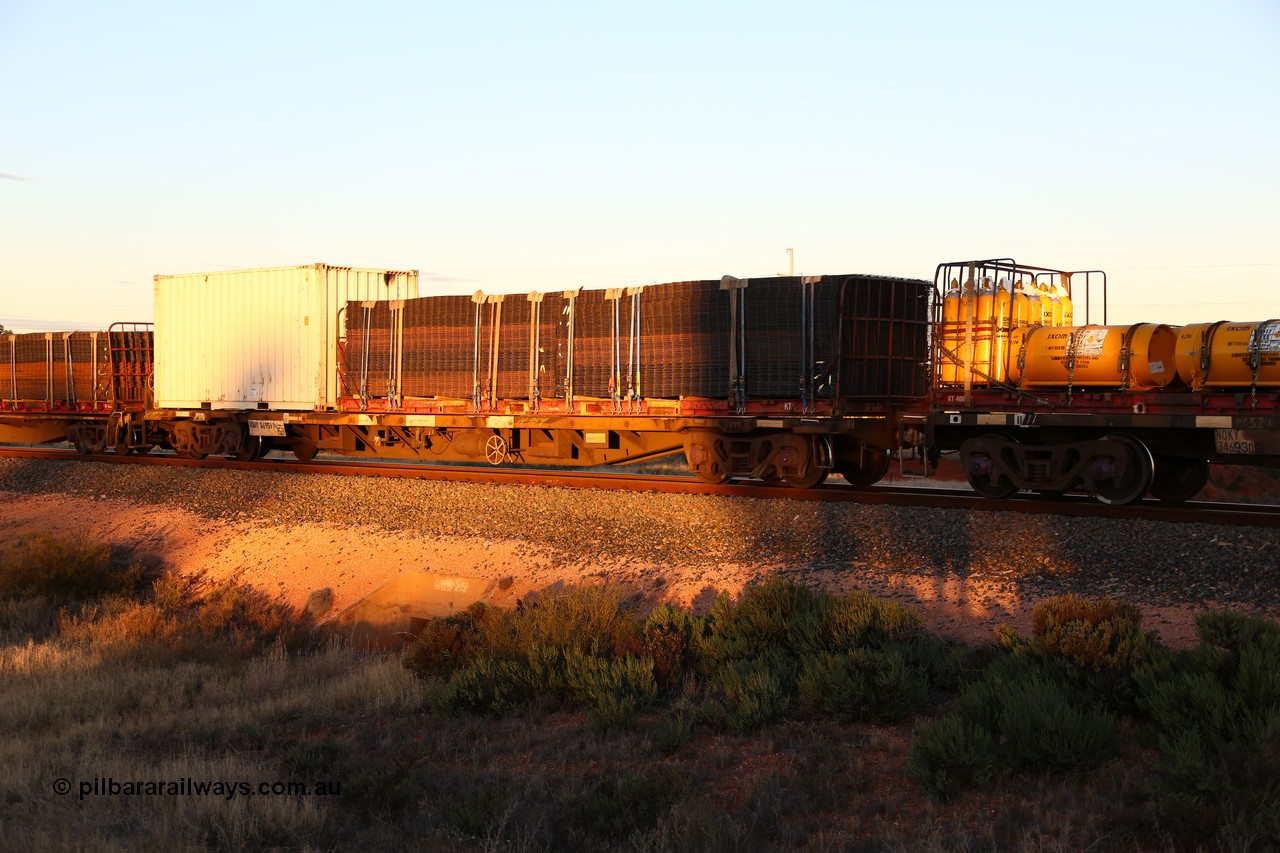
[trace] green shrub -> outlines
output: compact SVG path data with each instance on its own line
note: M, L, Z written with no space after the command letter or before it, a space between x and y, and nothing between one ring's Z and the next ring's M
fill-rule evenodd
M795 620L789 631L789 644L799 654L829 651L835 652L912 641L924 634L924 626L919 616L904 606L880 599L862 590L855 590L839 598L823 593L819 594L808 611Z
M652 659L627 656L612 659L598 656L573 653L566 657L566 682L575 699L588 709L588 720L593 729L601 731L630 724L641 710L651 706L657 696L657 685L654 675L654 665Z
M984 783L992 777L997 765L996 747L990 732L982 726L967 720L959 714L952 714L917 725L907 761L907 774L928 798L939 801L948 801L970 786Z
M0 553L0 599L45 598L50 604L65 604L88 601L109 595L130 593L139 587L142 570L137 565L122 569L112 566L110 550L106 545L94 544L83 538L38 534L17 541Z
M801 703L846 722L865 721L884 723L897 721L923 708L929 698L929 685L926 675L920 670L909 666L903 654L897 650L884 651L863 649L855 649L840 653L825 652L808 656L803 661L797 684L798 695Z
M481 657L454 673L444 688L433 697L437 710L447 713L454 712L498 716L510 713L526 705L533 696L528 665L524 661Z
M641 617L634 609L624 606L621 590L613 586L582 584L548 590L524 605L513 621L517 644L522 651L538 645L548 645L564 649L607 655L637 654L641 647Z
M1113 755L1117 739L1117 721L1111 714L1082 704L1062 687L1052 683L1032 680L1015 686L1006 697L996 724L1001 751L1012 768L1042 771L1057 771L1098 766Z
M1014 653L1001 656L990 663L979 678L966 686L956 701L948 722L936 731L926 726L919 729L916 737L928 736L914 762L913 776L926 794L937 799L951 798L961 787L996 771L1059 771L1097 766L1113 755L1117 741L1117 719L1062 681L1061 672L1072 668L1060 660L1045 660L1035 655ZM963 738L976 738L972 751Z
M723 725L733 732L743 733L755 730L775 720L786 710L790 703L789 683L791 664L785 656L777 652L750 659L734 661L725 664L717 675L715 687L724 710Z
M768 578L759 584L746 587L736 602L723 593L718 597L706 619L706 631L699 639L699 649L707 669L713 672L727 662L751 659L765 652L787 648L793 621L816 608L817 593L799 584L774 578Z

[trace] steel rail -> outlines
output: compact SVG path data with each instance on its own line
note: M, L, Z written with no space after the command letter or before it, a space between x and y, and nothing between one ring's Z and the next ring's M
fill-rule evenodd
M385 477L488 484L641 491L790 500L850 502L873 505L1121 519L1137 519L1236 526L1280 527L1280 506L1202 501L1168 505L1151 498L1130 506L1106 506L1085 495L1025 496L996 501L959 488L888 485L855 487L833 483L821 488L805 489L748 481L712 486L690 476L506 467L502 468L427 463L324 459L301 462L287 458L269 458L248 463L218 456L195 460L166 453L122 456L111 453L84 455L70 449L0 446L0 457L117 464L134 464L279 473Z

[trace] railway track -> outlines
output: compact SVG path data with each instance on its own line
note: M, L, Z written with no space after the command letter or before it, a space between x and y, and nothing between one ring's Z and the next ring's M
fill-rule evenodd
M71 463L92 462L272 472L364 476L546 487L602 489L812 501L836 501L868 504L1083 517L1096 517L1280 528L1280 506L1197 501L1172 506L1150 498L1130 506L1106 506L1085 495L1029 496L996 501L968 491L938 486L877 485L866 489L831 483L822 488L805 490L748 481L712 487L690 476L524 468L354 461L331 459L302 462L286 458L242 462L224 458L188 459L165 453L123 457L110 453L83 455L71 449L0 446L0 457L48 460Z

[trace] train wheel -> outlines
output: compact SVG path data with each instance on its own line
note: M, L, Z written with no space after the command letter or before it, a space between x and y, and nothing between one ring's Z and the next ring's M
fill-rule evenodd
M850 485L858 487L868 487L876 483L886 475L891 465L891 458L888 451L884 451L868 449L859 459L847 460L839 460L837 471Z
M1119 444L1114 470L1108 471L1109 476L1096 478L1093 483L1092 492L1095 498L1104 504L1122 506L1141 500L1152 484L1154 469L1154 461L1148 448L1135 438L1120 433L1103 436L1102 441Z
M1157 456L1150 491L1153 496L1164 502L1171 503L1184 502L1199 493L1208 482L1209 474L1209 462L1205 460Z
M813 489L823 484L828 477L829 469L825 468L820 468L815 465L811 465L805 474L784 476L783 480L791 487L801 489Z
M258 460L263 454L263 442L261 436L251 436L247 437L245 444L234 454L235 460L248 462Z
M308 462L315 458L318 450L317 446L308 442L302 441L295 441L291 447L293 453L296 459L301 462Z
M983 497L996 500L1007 499L1018 492L1018 487L1009 479L998 471L995 461L987 449L991 447L993 442L1012 444L1014 440L989 434L979 439L984 449L962 446L960 450L968 482L972 489Z

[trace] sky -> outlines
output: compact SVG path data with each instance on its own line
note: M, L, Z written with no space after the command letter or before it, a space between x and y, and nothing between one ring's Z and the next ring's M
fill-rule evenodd
M16 330L85 329L152 318L153 275L315 263L422 271L421 294L544 291L787 272L791 247L796 274L871 273L933 279L938 263L1002 256L1041 267L1107 270L1109 323L1256 320L1280 317L1280 2L1272 0L1049 2L543 2L77 2L0 0L0 324Z

